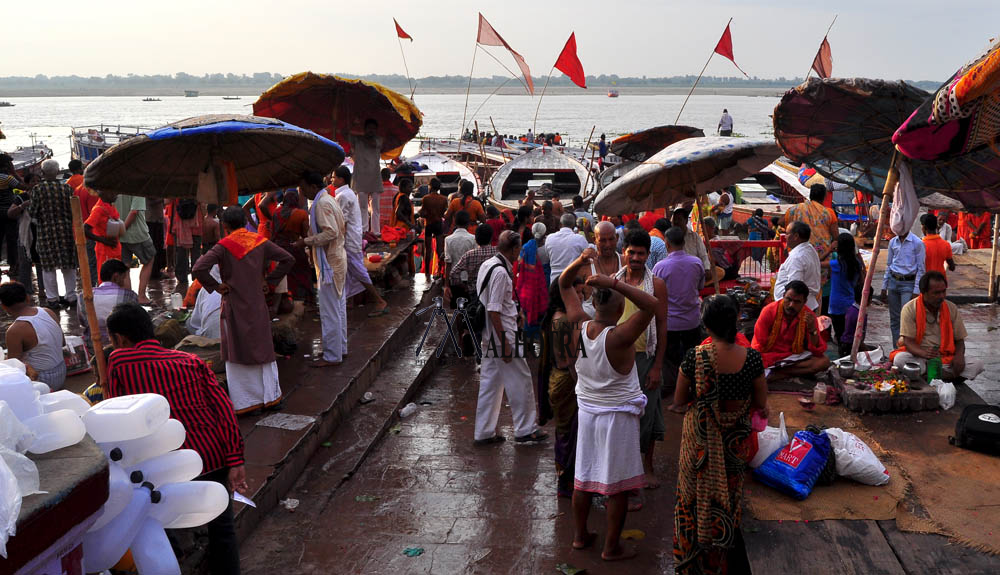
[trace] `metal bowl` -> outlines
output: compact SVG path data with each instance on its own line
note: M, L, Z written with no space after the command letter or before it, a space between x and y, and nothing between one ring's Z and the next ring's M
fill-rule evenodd
M902 374L909 379L912 380L920 378L921 374L921 368L919 363L912 361L904 363L901 369Z
M841 377L845 378L849 378L853 376L855 372L855 366L854 362L850 360L845 359L837 362L837 367L838 373Z

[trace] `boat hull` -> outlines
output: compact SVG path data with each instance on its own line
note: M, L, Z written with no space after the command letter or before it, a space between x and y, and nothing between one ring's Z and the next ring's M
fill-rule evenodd
M557 198L564 206L571 207L573 197L579 195L586 198L597 187L596 178L588 176L588 172L583 164L557 150L545 147L537 149L517 157L502 166L490 180L488 198L491 203L503 209L516 209L529 190L534 190L546 183L550 184L555 192Z

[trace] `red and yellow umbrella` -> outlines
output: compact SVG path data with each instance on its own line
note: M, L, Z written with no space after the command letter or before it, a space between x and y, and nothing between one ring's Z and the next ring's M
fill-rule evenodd
M263 93L253 105L254 115L272 117L309 130L346 145L350 134L361 134L366 119L373 118L379 123L378 135L383 139L382 158L387 159L398 157L404 144L416 136L422 124L422 114L410 99L377 83L309 72L303 72L284 79Z

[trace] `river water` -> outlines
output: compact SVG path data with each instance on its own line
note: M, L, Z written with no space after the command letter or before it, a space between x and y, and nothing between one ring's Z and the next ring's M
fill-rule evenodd
M207 114L249 114L254 97L244 97L239 100L223 100L221 96L181 97L163 97L161 102L143 102L141 97L37 97L8 99L16 106L0 108L0 127L8 140L0 142L0 149L7 150L39 140L52 148L62 166L70 160L70 127L93 125L156 127L192 116ZM603 132L610 137L659 125L673 124L684 98L679 95L623 95L612 99L602 93L582 95L548 95L543 99L536 128L539 132L558 132L571 144L583 146L593 126L595 139ZM753 137L769 136L773 133L770 115L778 101L777 97L725 95L692 95L679 123L703 128L707 134L714 134L723 108L727 108L735 120L735 132ZM487 100L487 94L474 94L469 97L468 126L477 121L481 130L493 132L491 119L501 133L521 135L531 127L538 99L523 95L495 95ZM420 137L453 137L461 131L465 94L417 94L415 101L425 115Z

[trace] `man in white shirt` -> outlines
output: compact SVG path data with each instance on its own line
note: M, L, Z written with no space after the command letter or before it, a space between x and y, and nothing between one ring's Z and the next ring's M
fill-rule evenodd
M446 283L450 287L452 298L467 297L464 287L468 280L466 272L459 274L453 274L453 269L461 259L463 255L477 246L476 237L467 231L470 221L470 214L463 210L456 213L455 218L455 229L452 234L446 237L444 243L444 259L445 265L443 273Z
M364 252L362 246L362 214L357 196L351 188L352 174L348 167L341 165L333 173L333 185L335 189L335 199L340 207L345 220L345 239L344 246L347 260L346 299L365 291L375 304L375 310L369 314L369 318L379 316L388 312L388 305L372 284L364 263ZM346 342L346 323L343 334Z
M558 232L551 234L546 238L545 243L548 252L550 265L550 282L557 281L559 276L589 245L584 237L574 232L577 217L571 213L565 213L560 218L561 227Z
M953 228L947 221L951 213L947 210L940 210L937 212L938 228L938 233L940 237L951 245L953 254L958 255L964 254L968 249L966 242L961 238L955 240Z
M532 387L532 377L523 350L516 347L516 332L518 328L518 311L513 299L512 267L518 256L520 248L520 239L516 232L508 230L500 234L497 255L486 260L479 269L476 284L476 290L487 312L486 325L482 333L482 348L483 352L474 437L476 446L503 442L504 438L496 430L505 391L511 408L516 441L521 443L542 441L548 435L537 429L535 403Z
M809 242L811 231L809 225L799 221L795 221L789 227L787 233L787 244L789 251L787 259L780 265L772 296L775 301L782 299L788 283L794 280L802 281L809 289L809 295L805 305L817 313L820 307L821 281L821 268L819 258L815 248Z
M370 231L377 236L381 234L379 198L383 190L381 176L380 156L382 151L382 140L377 134L378 124L375 119L369 118L364 121L364 130L363 135L350 135L349 140L351 148L351 156L354 162L353 183L360 205L362 232Z
M727 109L724 109L718 127L718 134L721 136L731 136L733 131L733 119L729 114Z
M732 194L727 190L721 190L719 196L718 202L713 210L717 215L716 217L719 229L724 232L728 232L731 226L734 201Z

